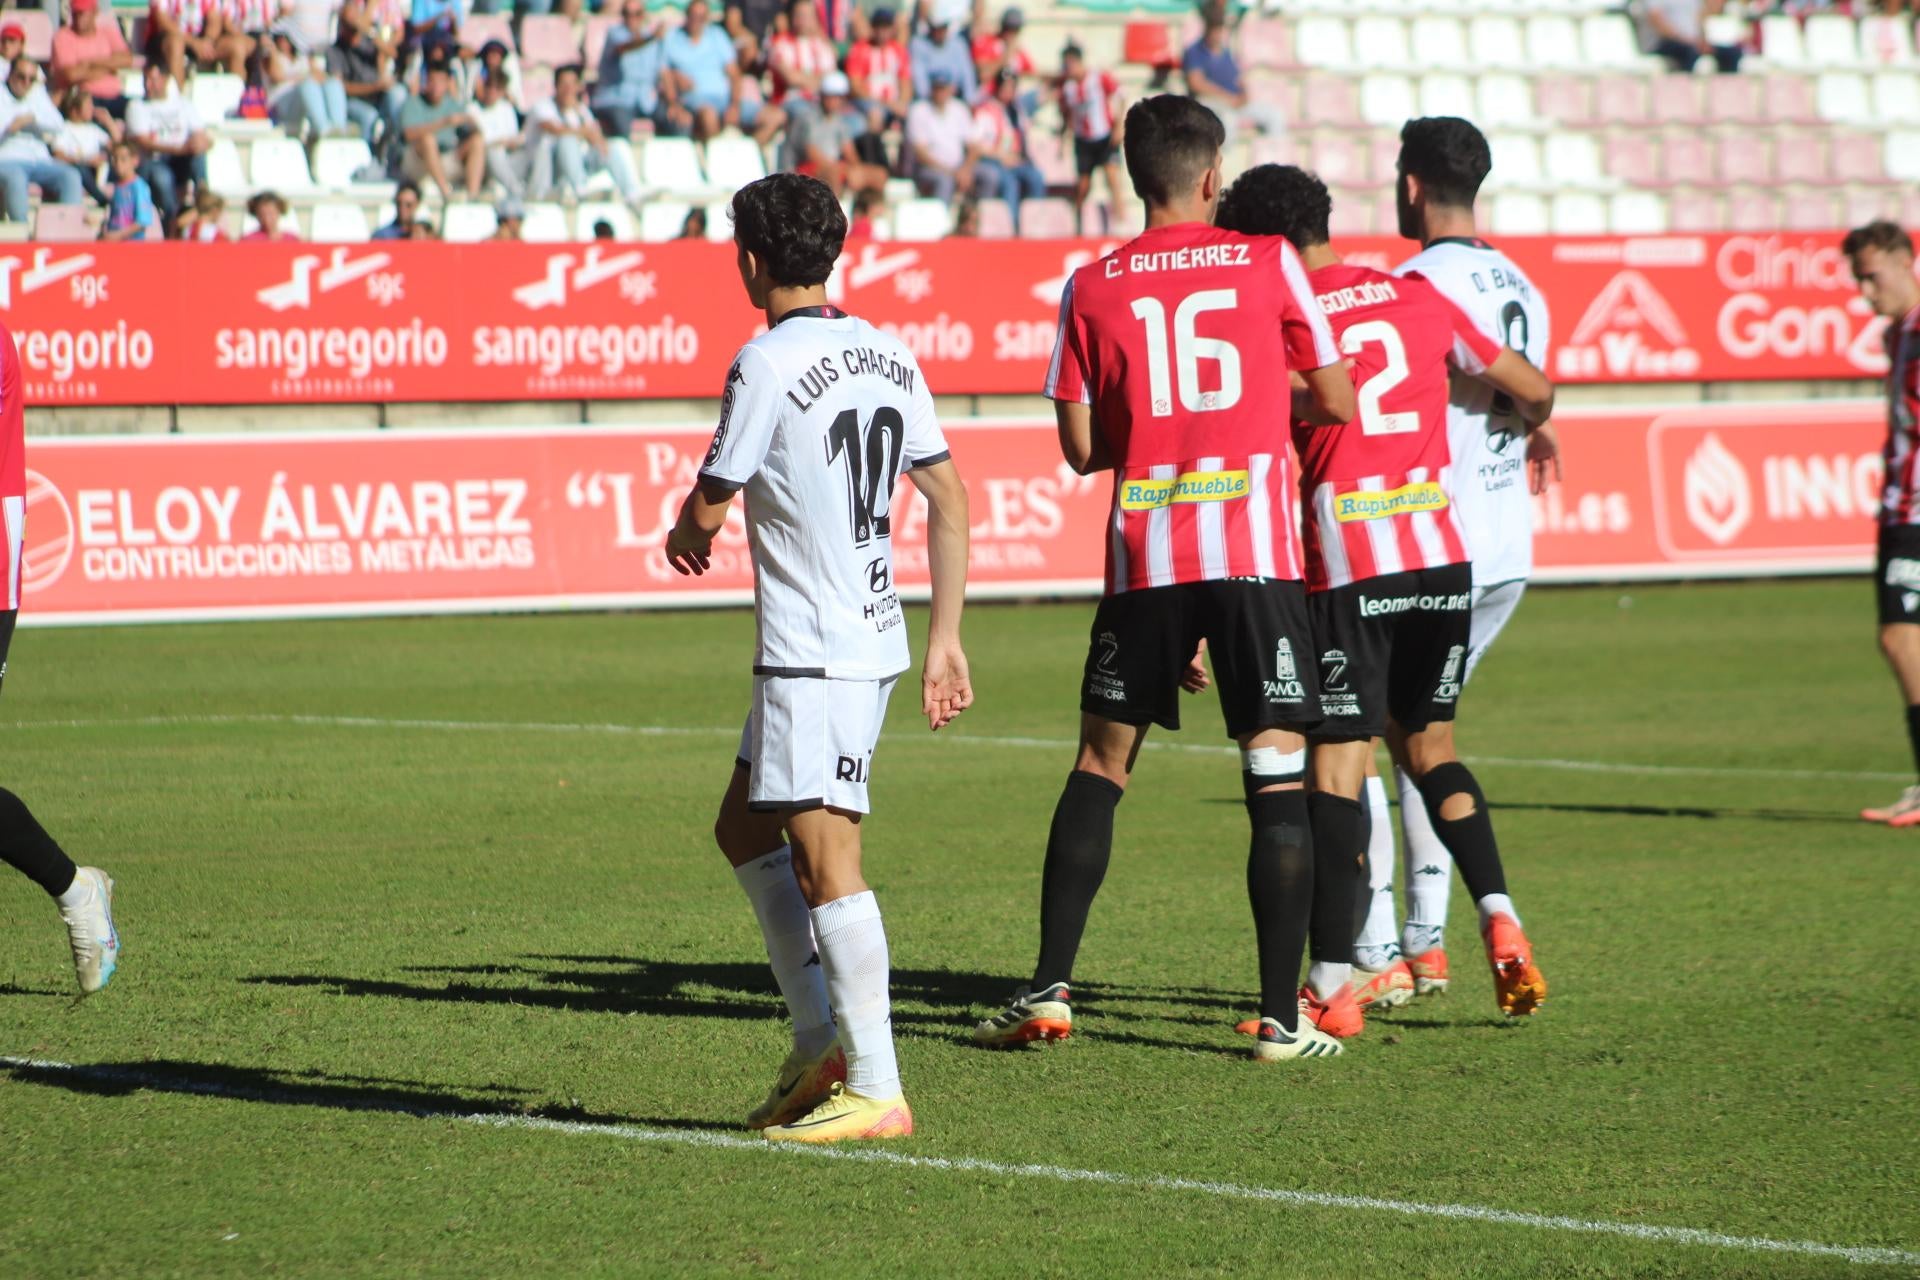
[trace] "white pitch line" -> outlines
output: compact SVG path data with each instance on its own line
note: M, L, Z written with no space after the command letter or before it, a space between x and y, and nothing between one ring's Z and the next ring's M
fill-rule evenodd
M3 727L11 729L71 729L246 724L457 732L515 732L648 737L738 737L738 728L523 721L479 721L327 715L258 713L12 721ZM1697 766L1550 758L1521 758L1472 755L1462 757L1465 763L1493 767L1649 776L1745 778L1828 781L1907 781L1912 774L1865 771L1840 771L1734 766ZM1070 751L1076 744L1070 739L955 733L944 735L943 741L974 745ZM1235 747L1147 739L1147 750L1223 756L1238 754ZM925 741L927 734L883 734L889 742Z
M1068 1183L1086 1183L1133 1190L1187 1193L1300 1207L1385 1213L1549 1230L1718 1249L1840 1259L1861 1265L1920 1266L1920 1252L1882 1246L1849 1246L1732 1234L1699 1228L1585 1219L1460 1204L1436 1203L1266 1187L1220 1181L1039 1164L1018 1164L977 1158L918 1156L891 1149L780 1144L723 1133L651 1129L634 1125L557 1120L543 1117L388 1106L343 1094L239 1086L123 1068L0 1056L0 1066L38 1073L219 1098L376 1111L483 1126L732 1151L832 1160L920 1170Z

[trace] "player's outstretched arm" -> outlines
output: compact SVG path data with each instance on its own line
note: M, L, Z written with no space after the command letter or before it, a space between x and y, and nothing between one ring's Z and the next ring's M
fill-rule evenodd
M1555 394L1551 380L1523 355L1511 349L1504 349L1480 376L1485 381L1512 399L1517 410L1530 427L1538 427L1550 418L1554 404Z
M932 591L929 628L923 672L923 709L932 730L938 731L974 702L969 670L959 636L969 555L968 494L951 459L909 471L909 478L928 503L928 549Z
M1300 376L1305 385L1304 394L1296 393L1294 397L1294 416L1309 425L1322 426L1337 426L1350 422L1358 409L1348 361L1343 360L1315 369L1300 371Z
M735 491L702 480L691 489L682 504L678 518L666 541L665 552L670 564L682 575L701 576L709 566L712 540L723 526Z
M1104 438L1093 421L1091 406L1075 401L1055 400L1058 433L1063 458L1077 474L1084 475L1112 468L1114 464Z

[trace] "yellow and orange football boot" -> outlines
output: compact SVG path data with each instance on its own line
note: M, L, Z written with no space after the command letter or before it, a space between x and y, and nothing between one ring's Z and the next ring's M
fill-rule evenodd
M1370 969L1357 964L1353 966L1352 992L1354 1000L1363 1010L1396 1008L1409 1002L1415 997L1416 985L1414 974L1405 959L1396 959L1383 969Z
M1450 982L1447 956L1443 948L1437 946L1405 960L1414 981L1414 994L1418 996L1443 994Z
M1530 943L1516 921L1509 915L1497 912L1484 923L1482 933L1492 971L1497 1002L1505 1016L1516 1017L1531 1015L1545 1002L1548 989L1546 980L1534 963Z
M807 1113L786 1123L764 1129L763 1136L769 1141L816 1143L884 1139L910 1136L913 1132L913 1116L902 1094L883 1099L871 1098L851 1092L842 1081L831 1084L827 1097Z
M1345 983L1330 997L1324 1001L1315 996L1309 985L1302 985L1298 992L1300 1013L1322 1032L1338 1039L1354 1038L1364 1031L1364 1018L1360 1007L1355 999L1351 983Z

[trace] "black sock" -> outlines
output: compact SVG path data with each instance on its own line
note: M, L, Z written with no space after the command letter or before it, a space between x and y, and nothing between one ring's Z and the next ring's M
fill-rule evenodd
M1372 828L1371 809L1364 797L1364 790L1361 802L1361 825L1359 835L1359 853L1355 886L1353 929L1354 938L1358 938L1371 909L1372 899L1370 852Z
M1356 875L1365 852L1365 810L1358 801L1330 793L1314 791L1307 800L1313 837L1315 875L1309 952L1313 961L1343 964L1351 963L1355 936L1356 877L1362 889L1366 880Z
M1920 704L1907 707L1906 718L1911 747L1916 765L1916 773L1920 775Z
M1435 833L1453 858L1475 902L1490 894L1506 894L1507 888L1486 800L1470 769L1455 760L1432 769L1418 783ZM1441 817L1444 803L1456 795L1466 795L1473 803L1472 814L1451 821Z
M0 858L38 883L49 895L57 897L72 885L76 872L75 865L34 818L23 802L11 791L0 788Z
M1041 912L1041 946L1031 987L1036 994L1054 983L1068 982L1091 905L1102 883L1110 858L1115 808L1125 792L1105 777L1079 770L1070 773L1055 810L1049 834L1043 877Z
M1247 872L1248 891L1255 922L1261 989L1261 1016L1274 1018L1289 1033L1297 1028L1299 970L1313 898L1314 872L1313 840L1305 791L1291 790L1252 794L1245 800L1252 826Z

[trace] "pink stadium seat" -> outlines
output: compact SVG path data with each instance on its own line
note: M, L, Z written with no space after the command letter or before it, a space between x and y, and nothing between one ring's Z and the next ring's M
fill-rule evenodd
M1725 229L1720 197L1702 192L1685 192L1673 195L1669 201L1669 222L1673 232L1713 232Z
M1818 134L1804 133L1786 133L1779 135L1775 147L1775 167L1777 178L1783 182L1818 184L1828 180L1826 143Z
M1315 137L1310 146L1307 166L1330 186L1358 186L1368 183L1368 157L1351 136L1342 134L1320 134Z
M1293 56L1291 29L1284 21L1249 16L1242 21L1239 33L1240 45L1239 60L1244 67L1289 70L1297 65Z
M1909 66L1914 58L1915 32L1913 18L1889 14L1864 16L1860 21L1860 47L1864 61L1877 66Z
M1250 167L1265 164L1295 164L1299 158L1297 141L1289 136L1258 135L1251 143L1249 163Z
M1669 184L1714 185L1717 181L1710 146L1705 138L1697 134L1679 134L1668 138L1663 149L1662 170L1663 181Z
M476 50L493 40L498 40L511 51L518 51L509 14L469 14L459 29L459 41L462 46Z
M581 61L580 47L576 40L571 20L563 16L529 14L521 21L521 59L523 66L561 67Z
M1398 226L1398 213L1395 193L1391 188L1381 192L1374 200L1374 224L1377 234L1385 235L1396 233Z
M1661 181L1658 151L1654 140L1644 132L1610 134L1606 142L1606 168L1610 175L1632 186L1659 186Z
M1723 136L1717 146L1717 172L1722 183L1743 183L1764 184L1770 181L1772 176L1767 144L1763 138L1749 131Z
M1014 238L1015 232L1012 211L1003 199L983 199L978 202L979 222L979 235L981 239L997 240Z
M1058 197L1024 201L1021 208L1022 239L1054 239L1071 237L1076 233L1072 204Z
M1289 122L1301 120L1301 94L1299 84L1295 78L1263 72L1250 78L1247 85L1247 91L1253 100L1270 104L1278 108Z
M1536 79L1534 88L1535 108L1538 114L1545 118L1571 124L1585 123L1593 116L1590 84L1582 78L1571 76L1547 76Z
M1370 169L1375 184L1391 185L1396 182L1399 150L1399 142L1397 134L1375 131L1371 136L1368 146L1370 157Z
M541 66L530 66L523 70L520 77L520 87L523 99L529 111L539 103L550 99L553 95L554 68Z
M1374 225L1374 207L1371 201L1355 192L1345 191L1335 193L1329 229L1336 236L1359 236L1373 234L1376 229Z
M1316 75L1309 78L1303 92L1304 116L1309 124L1348 128L1361 128L1358 98L1358 81L1350 78Z
M47 242L71 242L94 240L95 234L88 222L86 204L44 204L39 207L34 224L34 239Z
M1911 226L1920 225L1920 190L1911 190L1906 193L1904 200L1902 221L1904 225Z
M1790 75L1773 75L1766 78L1764 103L1767 120L1776 123L1816 123L1820 120L1815 107L1813 82L1806 77Z
M1897 191L1890 189L1850 188L1842 197L1842 220L1838 225L1853 227L1881 218L1899 220L1903 213Z
M1784 225L1791 230L1821 231L1830 230L1839 225L1839 202L1831 192L1810 192L1789 193L1784 202Z
M1611 75L1600 78L1595 86L1596 105L1594 113L1597 123L1604 126L1637 125L1646 123L1650 117L1649 93L1644 78Z
M609 32L620 23L620 19L616 15L601 14L589 17L586 24L582 58L589 76L596 75L599 62Z
M20 24L24 33L24 53L35 61L44 62L50 60L55 24L53 19L43 8L9 8L6 14L6 21Z
M1886 180L1881 142L1877 137L1865 133L1836 131L1831 140L1831 163L1833 180L1843 183L1880 183Z
M1040 170L1050 187L1070 186L1077 180L1073 160L1062 139L1048 131L1035 129L1028 132L1029 156Z
M1781 213L1778 199L1770 192L1751 190L1734 192L1728 199L1727 215L1724 224L1725 229L1746 232L1769 232L1779 229Z
M1680 125L1691 125L1700 123L1704 120L1699 77L1669 74L1652 78L1652 117L1657 122Z
M1756 124L1765 119L1763 99L1764 83L1756 77L1739 75L1716 75L1707 81L1707 117L1716 124Z

